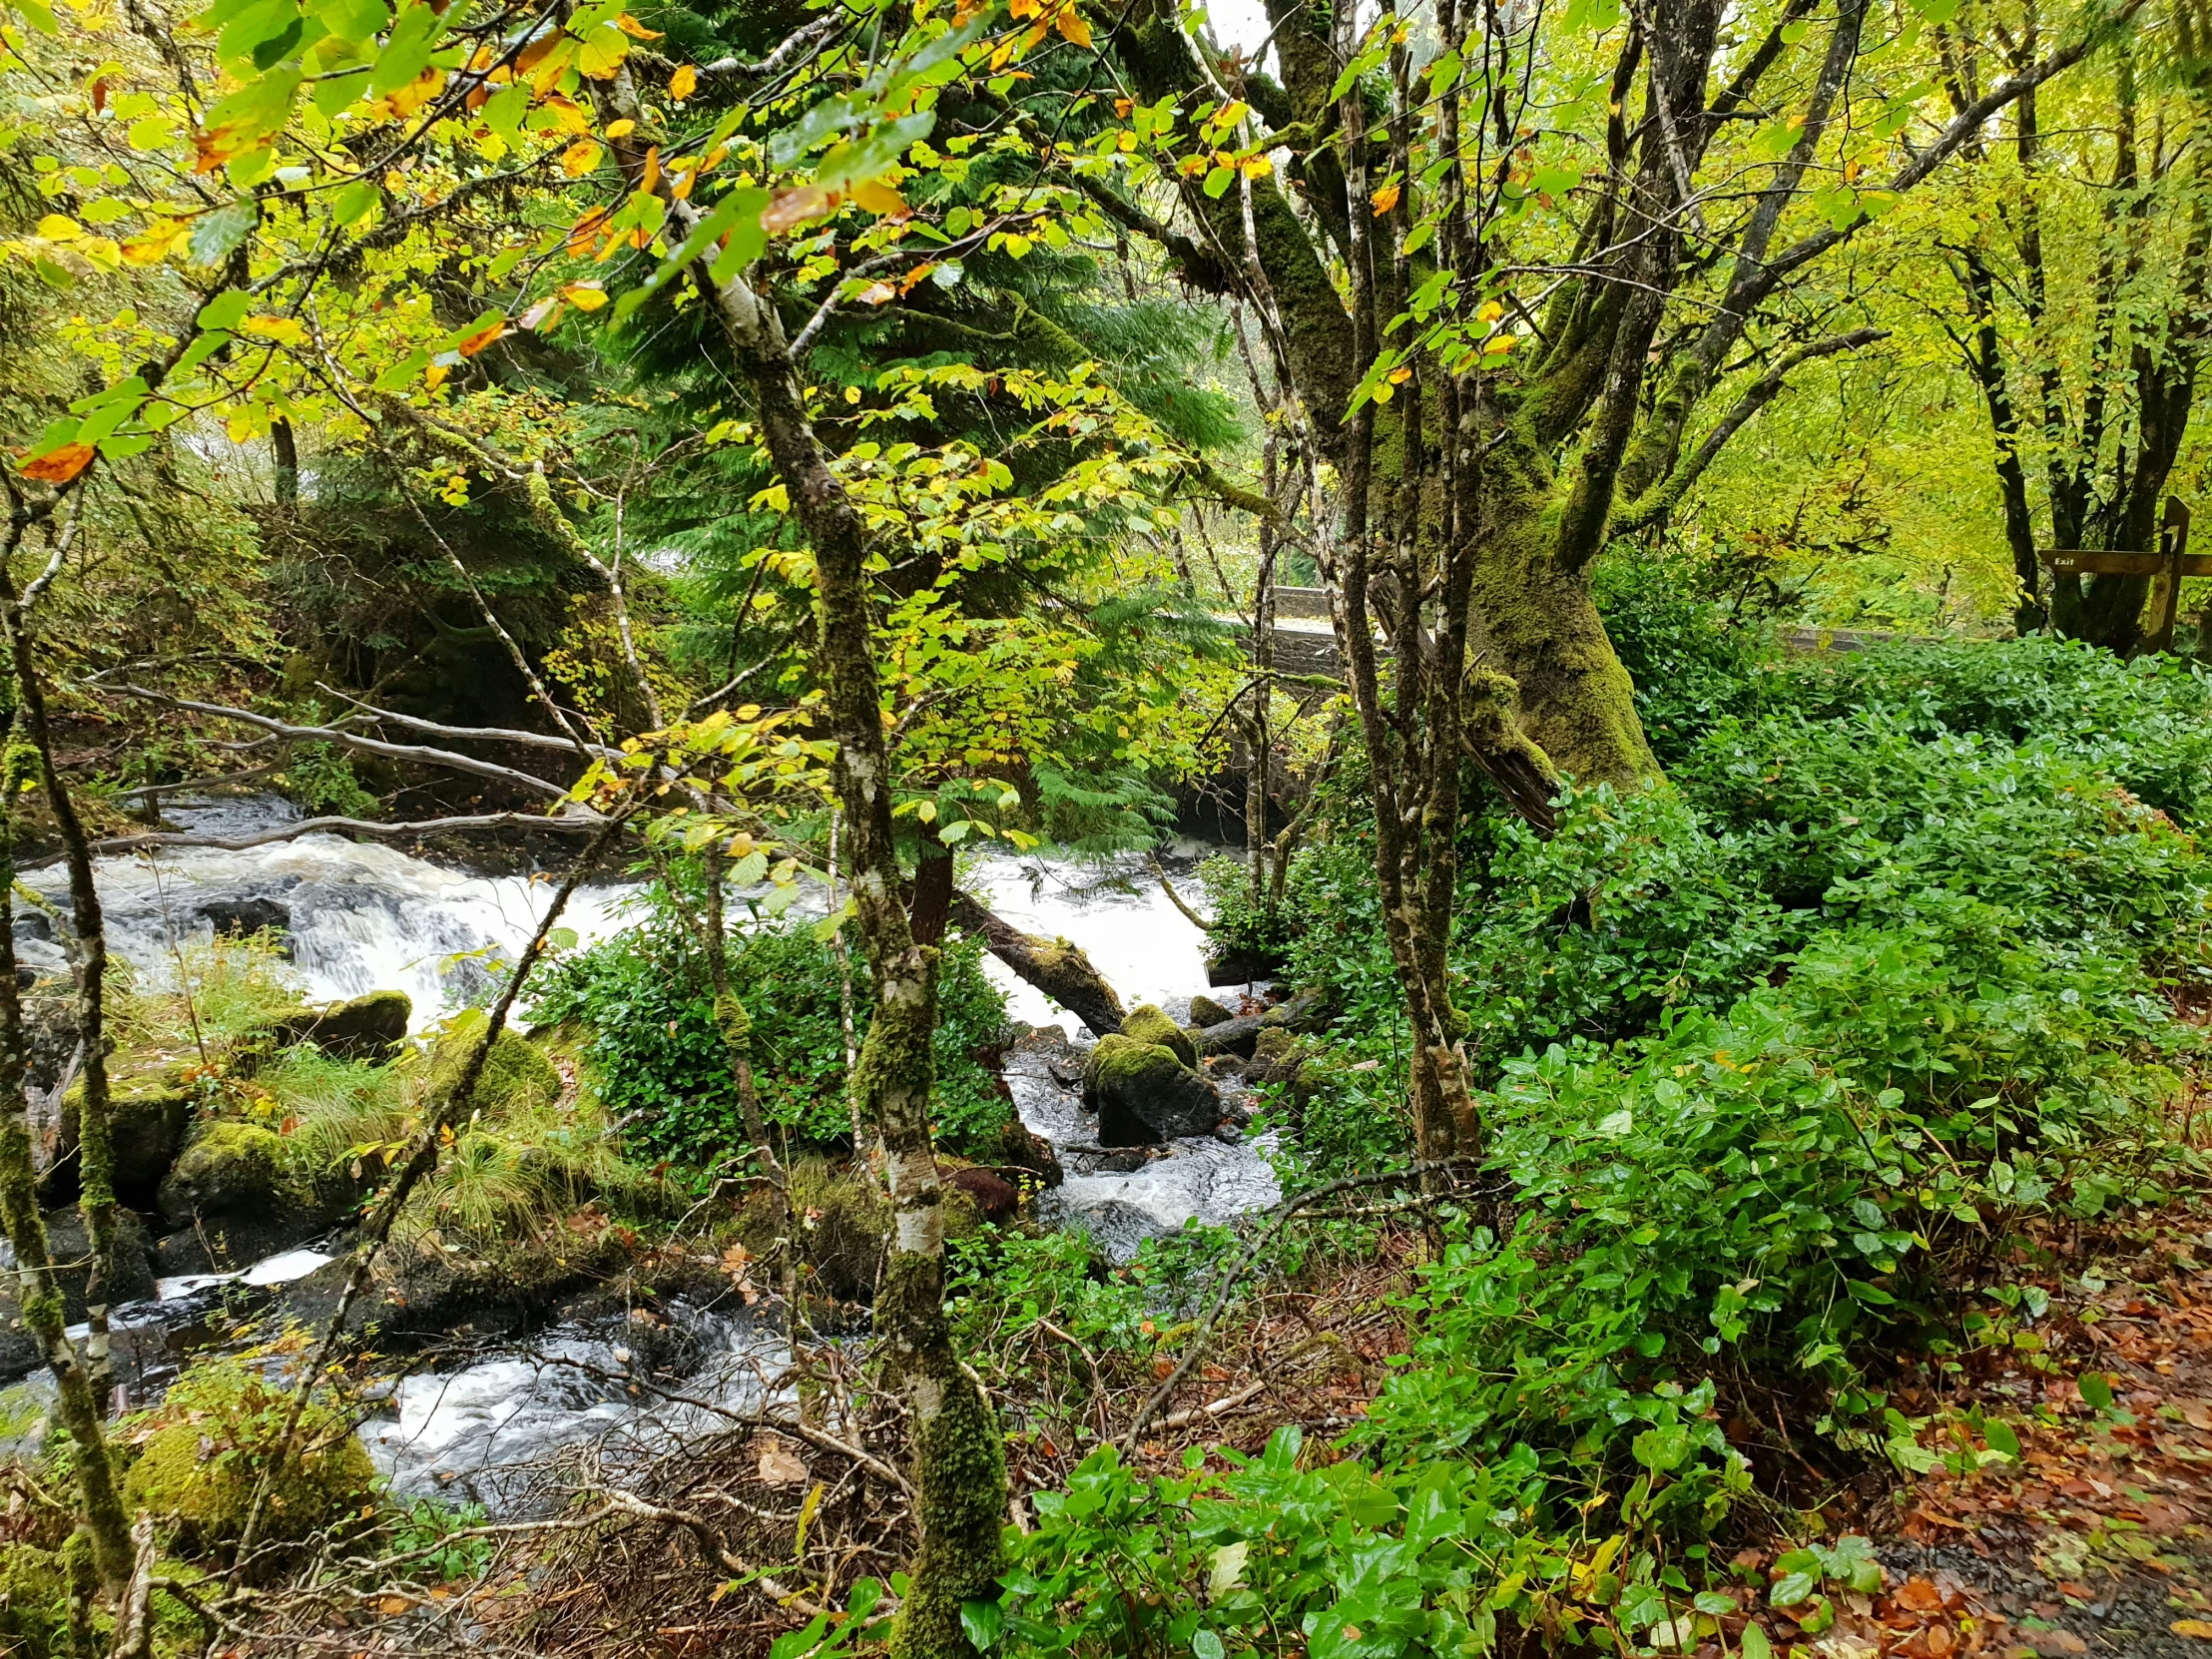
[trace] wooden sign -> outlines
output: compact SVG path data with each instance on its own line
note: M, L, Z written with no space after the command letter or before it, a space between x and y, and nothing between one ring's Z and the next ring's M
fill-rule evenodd
M2042 560L2054 574L2104 574L2154 577L2150 610L2156 622L2144 641L2144 650L2159 653L2170 648L2175 625L2181 580L2190 577L2212 576L2212 556L2185 554L2191 512L2177 496L2166 498L2157 551L2041 549Z

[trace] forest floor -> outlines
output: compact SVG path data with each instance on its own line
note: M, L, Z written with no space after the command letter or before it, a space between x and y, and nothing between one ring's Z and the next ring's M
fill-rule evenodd
M2020 1250L2004 1280L2049 1296L2043 1319L1998 1330L1997 1339L1956 1357L1959 1369L1940 1377L1923 1362L1901 1368L1891 1402L1910 1417L1930 1417L1923 1444L1961 1453L1953 1467L1891 1482L1846 1525L1833 1507L1831 1533L1870 1532L1887 1575L1882 1594L1841 1598L1836 1626L1801 1645L1820 1659L1946 1659L1955 1654L1994 1654L2016 1659L2105 1654L2151 1659L2212 1656L2212 1226L2205 1193L2193 1193L2164 1210L2091 1229L2052 1228ZM2021 1455L1966 1471L1973 1437L1961 1424L1973 1408L2014 1425ZM1796 1629L1770 1611L1762 1614L1776 1653L1787 1652ZM2105 1379L2111 1402L2087 1399L2077 1379Z

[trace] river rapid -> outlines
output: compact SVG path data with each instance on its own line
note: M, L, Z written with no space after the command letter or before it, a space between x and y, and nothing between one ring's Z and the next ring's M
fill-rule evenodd
M652 1311L593 1309L484 1356L397 1378L359 1433L398 1496L440 1492L513 1513L566 1461L597 1459L600 1465L661 1453L691 1434L785 1400L788 1355L779 1336L741 1310L697 1308L677 1298ZM378 845L319 833L243 850L188 848L103 860L97 871L112 947L150 984L168 979L182 947L224 928L281 927L288 935L293 967L310 1002L393 988L408 992L418 1033L459 1003L479 1000L534 931L554 888L546 875L479 874ZM1039 1199L1044 1224L1086 1229L1115 1260L1128 1260L1147 1238L1273 1206L1280 1197L1266 1139L1172 1141L1143 1161L1100 1156L1096 1120L1083 1110L1073 1071L1092 1034L993 958L985 961L1017 1027L1036 1027L1007 1057L1006 1080L1025 1125L1054 1145L1067 1179ZM1130 1006L1153 1001L1183 1022L1192 994L1205 989L1204 934L1167 899L1147 864L1135 857L1096 863L997 854L967 866L963 883L1015 926L1079 943ZM342 1236L226 1275L162 1281L157 1300L117 1310L117 1328L177 1337L208 1321L219 1297L243 1283L274 1296L344 1273ZM210 835L240 837L288 822L288 804L264 797L169 806L171 823ZM562 920L588 944L638 920L638 886L610 880L580 889ZM33 1437L51 1383L36 1376L0 1396L19 1445ZM1189 894L1196 862L1220 847L1184 840L1162 854ZM44 972L64 969L60 948L25 928L17 942L27 964ZM65 877L52 867L25 879L67 909Z

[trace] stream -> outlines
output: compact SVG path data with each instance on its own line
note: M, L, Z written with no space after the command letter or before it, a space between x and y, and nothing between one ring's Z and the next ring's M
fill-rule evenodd
M788 1396L782 1338L744 1313L672 1299L653 1316L619 1310L561 1319L526 1341L397 1380L359 1433L398 1497L438 1491L506 1514L528 1506L548 1471L579 1457L615 1463L665 1450L732 1413L751 1414ZM475 874L379 845L319 834L243 850L188 848L102 860L97 872L113 950L151 983L173 974L180 947L225 929L282 928L307 998L328 1001L394 987L409 993L415 1032L434 1024L453 1004L480 997L532 933L552 890L543 877ZM1140 1157L1103 1155L1075 1078L1090 1032L991 957L984 962L1017 1027L1035 1027L1008 1055L1005 1076L1024 1125L1053 1144L1067 1178L1038 1201L1046 1225L1084 1228L1114 1260L1128 1261L1146 1238L1272 1206L1280 1196L1265 1140L1181 1139ZM1202 932L1174 907L1141 857L1092 862L993 854L967 869L968 886L1015 926L1079 943L1130 1006L1155 1001L1181 1023L1206 980ZM192 1346L240 1284L272 1299L331 1287L346 1270L342 1237L255 1263L240 1273L162 1280L158 1300L117 1309L118 1347L175 1353ZM289 822L296 811L274 797L168 805L170 823L203 833L238 836ZM605 881L579 890L563 919L587 943L624 927L636 885ZM41 1373L0 1393L0 1451L35 1441L52 1384ZM18 950L41 973L67 970L59 945L20 925ZM1193 869L1217 844L1185 839L1161 854L1188 894ZM52 866L24 879L67 906L65 874Z

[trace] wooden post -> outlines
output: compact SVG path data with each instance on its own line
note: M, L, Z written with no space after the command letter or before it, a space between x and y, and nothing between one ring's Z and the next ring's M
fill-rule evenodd
M2178 496L2168 495L2160 529L2160 552L2162 565L2152 597L2152 610L2156 621L2143 649L2150 652L2164 652L2170 649L2175 627L2190 517L2189 510Z

